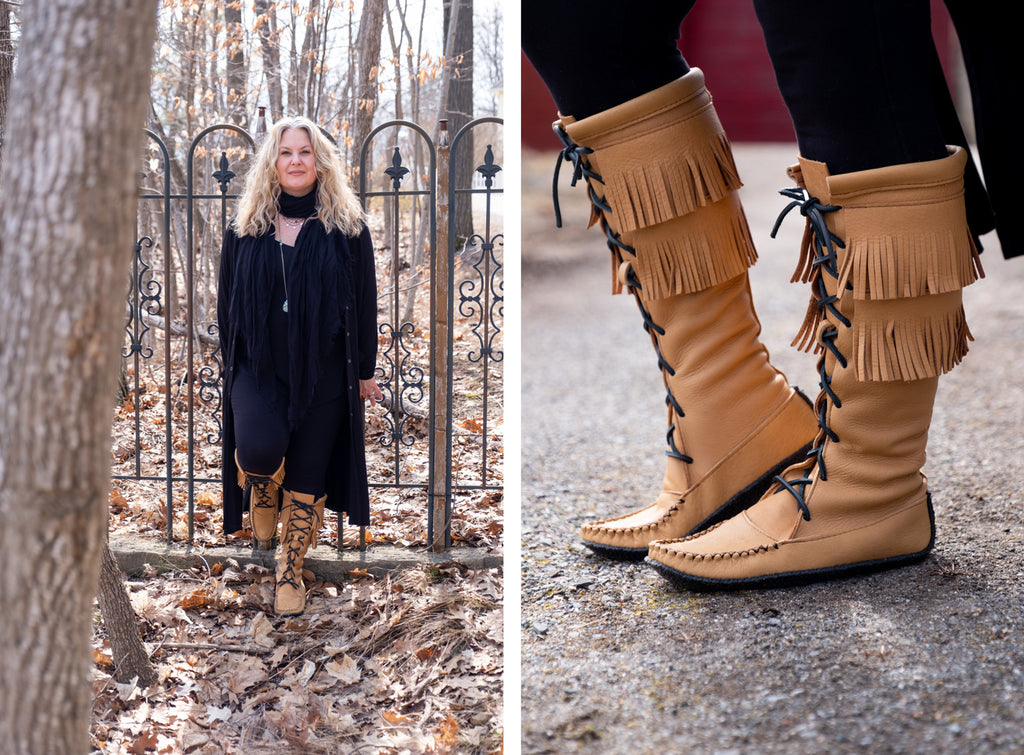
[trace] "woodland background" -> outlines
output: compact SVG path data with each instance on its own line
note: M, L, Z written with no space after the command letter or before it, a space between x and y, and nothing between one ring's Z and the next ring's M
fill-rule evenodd
M242 568L230 561L184 572L153 573L127 586L155 678L125 677L124 661L112 650L112 611L92 609L92 691L76 688L73 674L51 668L53 659L76 666L57 632L32 630L52 625L77 603L68 599L43 604L29 582L27 599L44 609L21 628L40 646L21 656L17 637L9 657L26 677L15 677L5 660L2 731L20 733L7 741L16 753L20 742L47 740L47 752L77 752L74 710L90 708L89 750L102 753L339 752L493 752L502 749L502 589L500 573L473 573L454 562L379 579L355 572L343 585L313 581L307 614L284 622L271 614L273 574L255 567ZM453 134L471 118L501 114L501 11L498 3L399 0L252 2L166 0L160 3L145 126L169 145L171 171L177 187L185 183L184 153L191 138L209 124L228 121L255 131L256 108L263 105L271 122L283 113L308 115L333 135L351 166L358 145L375 124L393 118L409 119L431 131L445 117ZM0 0L0 125L23 116L8 97L17 61L22 15L33 3ZM118 7L108 0L65 0L63 13L111 20L109 46L117 46L133 31L99 9ZM81 566L58 548L51 563L28 565L72 595ZM50 115L62 129L75 129L75 108L60 106L55 97ZM66 28L53 28L52 56L74 55ZM113 527L131 505L114 490L108 507ZM38 696L14 679L33 678L33 691L46 679L62 679ZM6 512L15 492L0 478L0 509ZM370 159L383 167L393 144L380 143ZM484 540L500 538L500 506L494 524ZM387 232L387 219L371 208L371 221ZM12 159L0 135L0 165ZM178 217L171 233L181 238L184 218ZM472 232L472 218L459 225L464 238ZM418 252L414 233L407 254Z

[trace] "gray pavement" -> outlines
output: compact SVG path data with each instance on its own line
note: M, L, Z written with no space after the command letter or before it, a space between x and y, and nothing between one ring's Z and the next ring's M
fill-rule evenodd
M1004 262L993 234L984 238L986 278L964 292L969 322L976 339L964 363L940 382L926 466L937 516L937 544L931 557L919 566L822 585L721 595L699 595L677 590L644 564L618 564L598 558L577 543L578 527L587 520L618 514L653 500L661 482L665 417L661 379L631 296L610 296L610 264L599 230L584 230L588 211L583 189L560 186L565 228L554 230L549 196L554 155L523 155L522 748L524 753L600 752L607 753L1024 752L1024 514L1024 260ZM808 287L789 283L802 227L794 212L776 241L767 235L784 202L775 190L788 185L784 167L795 159L795 145L733 145L745 187L742 194L761 259L752 271L753 292L772 360L812 397L818 391L813 358L788 346L807 304Z

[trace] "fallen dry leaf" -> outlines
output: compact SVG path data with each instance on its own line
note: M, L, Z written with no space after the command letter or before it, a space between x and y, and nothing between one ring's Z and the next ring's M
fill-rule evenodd
M132 755L142 755L146 752L152 750L156 750L159 740L157 733L151 729L149 729L135 740L127 750Z
M274 631L274 626L262 611L253 618L250 632L256 644L265 648L270 648L276 645L276 639L270 636Z
M341 660L332 660L324 666L324 670L343 684L353 684L359 681L362 676L357 663L354 659L347 655L343 655Z

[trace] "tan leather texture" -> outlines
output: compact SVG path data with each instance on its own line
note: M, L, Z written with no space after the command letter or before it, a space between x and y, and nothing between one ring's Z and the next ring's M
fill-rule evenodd
M285 462L283 458L277 470L269 478L250 474L237 465L237 450L235 456L238 473L238 482L240 487L245 488L246 483L250 484L249 499L245 504L249 512L251 530L255 548L263 550L272 550L277 534L279 515L278 501L280 487L283 482L285 474Z
M313 495L285 491L282 513L282 536L277 559L275 605L275 612L280 615L297 615L303 612L306 604L305 587L302 575L305 555L316 540L323 521L326 496L315 499Z
M731 148L706 89L702 72L695 68L681 78L616 107L578 121L565 116L557 122L577 144L588 150L582 159L600 179L588 179L590 188L611 210L604 213L594 206L591 221L607 228L638 255L634 267L647 296L658 298L704 289L735 277L756 261L756 252L736 190L742 185L732 155Z
M668 455L660 494L653 504L623 516L582 526L584 542L628 549L643 549L652 538L684 536L809 442L817 429L811 409L770 363L751 298L747 270L757 256L736 190L741 186L729 144L698 68L683 77L616 107L579 121L564 116L558 123L584 151L578 156L598 178L588 177L590 191L599 198L592 218L629 248L612 247L618 289L629 287L656 327L650 330L654 349L661 355L666 388L683 413L668 408L668 423L676 450L692 459L692 463Z
M794 495L779 485L747 511L696 537L651 544L649 557L682 576L703 580L749 580L811 570L826 570L916 554L930 547L932 527L926 480L922 471L939 373L951 367L951 352L966 351L966 339L947 352L922 335L962 319L961 291L956 281L974 279L954 256L972 259L962 195L963 154L953 150L948 159L831 178L822 164L801 160L801 173L809 194L842 209L825 214L828 226L846 245L837 247L839 278L822 275L828 296L839 296L838 307L850 326L828 311L817 328L819 346L824 332L836 329L835 347L847 359L845 367L828 349L823 352L824 367L838 402L821 393L816 402L835 438L820 432L815 445L821 448L826 474L813 462L789 469L783 477L791 481L808 474L811 480L802 493L811 519L805 519ZM914 266L870 268L870 290L863 290L867 277L847 275L864 237L894 249L894 260L902 254L900 244L910 237L908 254L934 267L913 274L924 286L910 285L904 272ZM899 344L894 328L882 331L880 346L863 336L863 320L892 323L911 316L920 330L916 341ZM894 371L914 363L926 375L907 380L896 374L880 375L874 347L886 353L912 351ZM934 254L923 248L925 238L933 238L938 249ZM945 227L957 243L946 245L947 233L930 233Z
M685 414L680 418L670 409L670 422L675 425L674 440L679 451L693 459L692 464L668 456L661 491L655 503L629 515L583 525L583 540L619 547L642 548L652 539L684 536L711 516L717 509L780 462L811 441L818 427L810 407L789 385L784 375L770 364L768 351L759 340L760 326L753 308L748 277L745 273L732 280L701 292L652 301L640 298L655 322L663 326L665 335L651 334L665 361L675 369L674 377L663 371L665 383Z

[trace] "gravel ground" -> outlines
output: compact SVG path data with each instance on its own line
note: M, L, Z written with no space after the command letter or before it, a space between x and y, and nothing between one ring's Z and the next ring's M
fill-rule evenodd
M918 566L823 585L705 596L677 590L646 565L609 563L577 543L582 522L623 512L653 500L663 474L664 394L651 346L631 296L610 297L610 266L599 230L584 231L588 211L583 190L563 182L560 195L566 228L554 230L549 184L555 155L525 155L523 164L522 751L528 753L964 752L991 753L1024 752L1024 540L1021 527L1024 407L1024 261L1004 262L993 234L986 238L986 278L964 292L975 341L965 362L940 382L926 465L937 516L937 544L931 557ZM812 397L818 391L813 358L788 346L807 305L808 287L788 283L802 226L794 213L776 241L767 234L784 201L775 190L788 184L783 170L797 155L793 145L735 145L746 209L762 258L751 274L754 296L773 361Z

